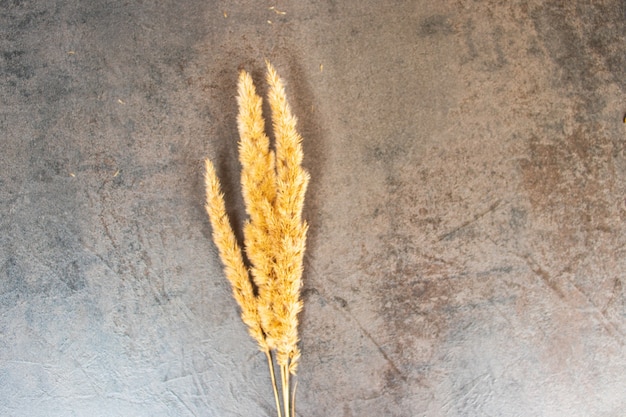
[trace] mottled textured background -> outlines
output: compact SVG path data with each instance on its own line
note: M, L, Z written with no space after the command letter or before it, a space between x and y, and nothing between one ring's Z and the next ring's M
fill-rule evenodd
M263 92L264 58L272 61L284 79L305 143L305 164L312 176L304 213L310 224L301 320L302 358L298 378L298 416L522 416L621 417L626 415L626 98L626 1L617 0L582 1L452 1L226 1L0 0L0 414L7 416L275 416L265 358L246 333L210 237L211 230L203 208L202 159L207 156L216 162L235 224L240 227L245 217L239 190L235 94L238 69L249 69Z

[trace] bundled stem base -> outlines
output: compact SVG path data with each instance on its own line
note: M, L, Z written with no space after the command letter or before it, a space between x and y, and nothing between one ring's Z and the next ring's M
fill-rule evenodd
M245 253L250 262L250 268L244 264L242 251L236 239L226 212L223 195L212 163L207 159L205 164L206 208L213 230L213 239L219 251L226 277L230 281L234 297L241 309L241 317L251 335L257 342L260 350L266 354L275 397L278 417L295 417L295 390L290 392L290 375L295 375L300 355L298 345L298 314L302 308L300 297L303 255L305 248L307 225L302 219L302 211L309 175L301 166L303 155L300 136L296 129L296 121L287 102L282 81L272 66L267 62L268 100L272 114L275 148L271 150L262 114L262 100L257 94L251 77L245 70L240 73L238 87L238 127L240 136L239 147L242 191L248 219L244 226ZM282 394L282 414L274 367L274 356L280 371Z

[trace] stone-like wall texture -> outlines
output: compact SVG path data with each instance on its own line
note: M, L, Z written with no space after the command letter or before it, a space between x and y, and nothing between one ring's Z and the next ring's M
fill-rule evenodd
M393 1L222 1L0 0L0 414L8 416L276 416L264 357L246 333L220 264L203 207L202 161L206 156L215 161L235 227L246 221L239 186L236 85L239 68L249 70L263 93L264 58L271 60L283 78L304 139L305 165L312 176L304 211L310 227L305 264L297 409L300 417L398 416L459 417L473 416L620 417L626 414L626 99L626 3L621 0L582 1L497 0Z

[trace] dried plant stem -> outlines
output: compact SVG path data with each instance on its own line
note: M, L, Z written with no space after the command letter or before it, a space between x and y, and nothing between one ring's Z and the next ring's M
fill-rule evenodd
M250 263L249 268L244 264L242 249L237 242L225 209L224 198L213 166L208 159L205 167L206 207L213 230L213 239L219 251L226 277L230 281L234 297L241 309L241 318L267 358L277 410L278 417L295 417L295 390L290 390L291 375L295 375L300 355L298 344L298 315L302 308L300 293L302 282L303 257L308 226L302 219L302 212L309 175L302 167L303 152L301 144L302 139L296 129L296 121L287 102L283 84L271 64L267 63L268 99L272 117L275 140L275 152L271 150L269 137L265 133L265 125L262 113L262 100L257 94L251 76L245 71L240 72L237 98L239 109L238 121L242 192L248 219L244 225L245 252ZM280 369L281 391L279 395L274 359Z
M289 374L288 365L281 365L282 390L283 392L283 402L285 413L286 415L290 415L290 399L289 378Z
M294 386L292 394L292 417L296 417L295 408L296 410L296 398L297 380L294 384Z
M278 417L282 417L279 397L274 369L272 356L269 350L265 352L267 357L269 370L273 389Z

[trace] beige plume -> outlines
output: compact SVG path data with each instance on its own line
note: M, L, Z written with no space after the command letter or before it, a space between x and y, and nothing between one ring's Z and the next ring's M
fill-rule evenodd
M207 158L205 175L206 191L206 208L213 230L213 239L219 251L225 274L231 285L234 297L241 309L241 316L249 331L267 357L276 403L278 417L282 416L273 363L273 353L280 368L284 417L295 416L295 392L290 392L290 375L295 374L300 356L298 345L298 315L302 308L300 297L307 226L302 219L305 192L309 181L309 175L301 166L303 158L302 139L296 129L296 121L287 102L284 85L269 61L267 67L268 99L273 121L272 125L275 138L275 152L271 150L262 113L262 100L257 94L251 76L245 71L240 72L238 86L238 101L239 159L242 167L241 174L242 192L248 218L244 226L245 253L250 263L250 268L245 266L242 251L237 242L225 209L224 200L213 165Z

